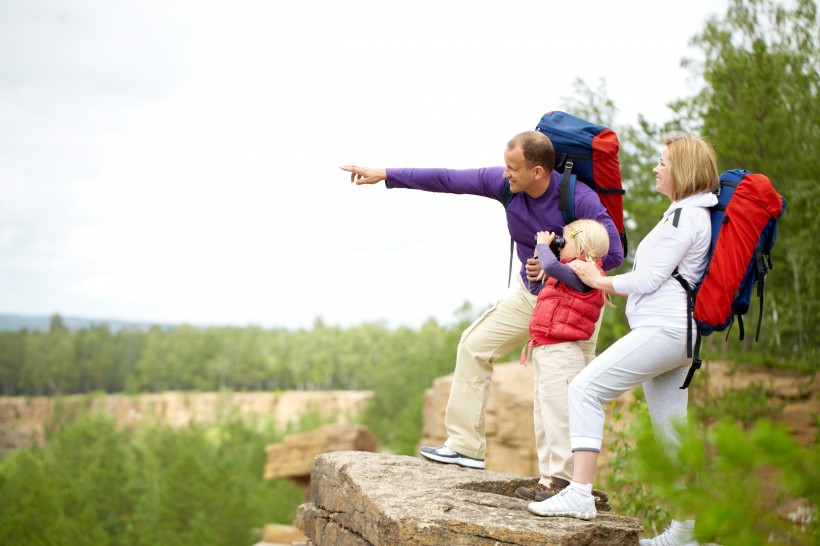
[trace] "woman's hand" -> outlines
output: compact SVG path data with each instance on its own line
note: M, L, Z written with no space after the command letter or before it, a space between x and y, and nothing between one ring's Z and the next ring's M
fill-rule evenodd
M568 265L583 283L592 288L601 289L606 289L611 290L611 280L609 283L605 283L606 277L602 276L594 263L583 260L574 260L568 264Z
M354 165L344 165L340 167L343 170L351 173L351 183L355 183L356 185L367 184L374 184L384 180L386 180L386 170L382 168L361 167Z

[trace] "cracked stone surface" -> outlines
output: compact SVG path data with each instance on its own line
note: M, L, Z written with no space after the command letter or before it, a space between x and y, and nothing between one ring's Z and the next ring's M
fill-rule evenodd
M544 518L527 512L528 501L513 496L516 487L532 484L532 477L466 469L457 466L432 463L418 458L365 452L344 451L321 454L315 458L311 476L311 502L298 507L296 525L316 546L483 545L606 546L637 545L642 528L639 519L602 512L591 522L562 517Z

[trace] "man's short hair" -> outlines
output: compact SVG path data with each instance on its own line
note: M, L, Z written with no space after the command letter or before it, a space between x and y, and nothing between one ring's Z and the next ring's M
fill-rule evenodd
M522 149L525 160L527 160L530 168L537 166L541 166L549 172L553 170L555 159L555 152L551 140L544 134L537 131L526 131L516 135L508 142L507 147L511 150L517 147Z

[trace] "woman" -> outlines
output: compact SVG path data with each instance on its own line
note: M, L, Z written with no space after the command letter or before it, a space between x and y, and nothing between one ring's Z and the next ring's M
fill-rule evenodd
M582 281L590 287L627 296L626 313L631 331L592 361L570 384L568 396L571 444L574 458L573 478L570 486L551 498L527 505L530 512L542 516L564 516L594 520L596 512L591 490L604 431L604 414L601 404L614 400L624 392L643 384L647 404L657 435L671 446L678 444L673 423L686 417L688 391L680 389L690 364L687 354L687 297L679 282L671 276L676 269L691 284L704 274L711 236L710 207L717 203L718 173L714 151L703 139L689 135L667 138L659 163L653 170L656 176L656 190L673 201L660 221L638 246L632 272L609 277L601 276L595 265L576 260L569 265ZM674 521L668 530L653 539L641 539L641 546L664 546L697 544L694 539L694 520Z

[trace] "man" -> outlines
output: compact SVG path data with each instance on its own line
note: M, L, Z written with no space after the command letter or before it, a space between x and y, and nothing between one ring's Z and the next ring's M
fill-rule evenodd
M550 138L540 132L528 131L517 135L508 142L504 155L505 166L464 170L434 169L385 169L348 165L340 167L351 174L351 183L372 184L384 181L387 188L403 188L446 193L479 195L504 202L509 233L516 244L518 257L523 264L517 279L517 289L476 320L462 335L458 348L452 386L445 416L445 425L448 437L444 445L435 448L422 447L419 454L433 461L478 469L485 468L485 417L494 361L529 340L529 325L538 293L544 285L538 260L533 259L535 234L539 231L561 232L564 226L558 203L560 175L553 170L555 154ZM541 479L536 486L515 491L519 496L532 499L556 493L568 484L572 474L572 460L568 436L566 446L547 446L543 432L550 423L543 423L538 412L534 412L536 439ZM609 270L619 266L623 259L622 246L615 226L594 191L584 184L577 184L574 197L576 217L599 220L608 230L610 241L609 253L603 260L604 269ZM582 344L587 364L594 359L600 319L593 336ZM565 427L569 417L565 409L562 414L549 417Z

